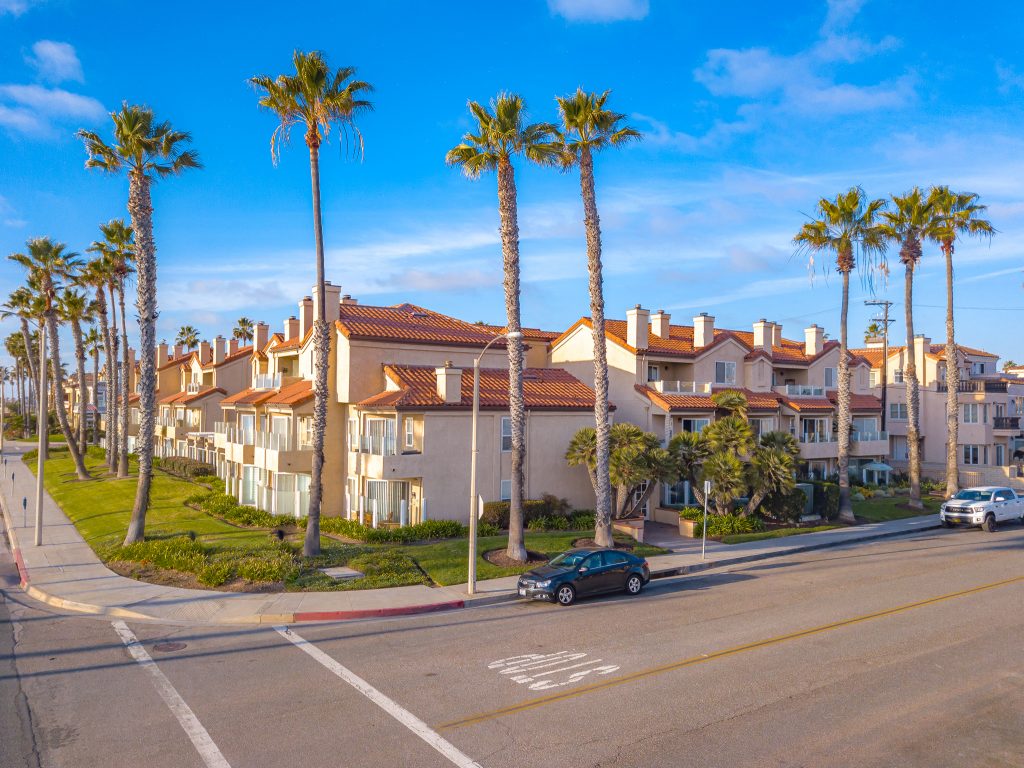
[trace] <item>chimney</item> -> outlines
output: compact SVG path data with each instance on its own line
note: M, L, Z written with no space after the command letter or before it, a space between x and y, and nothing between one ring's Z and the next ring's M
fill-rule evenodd
M776 347L782 347L782 325L778 323L772 322L771 324L771 346Z
M238 351L239 347L239 340L233 337L229 341L227 347L227 355L233 355Z
M714 316L710 316L707 312L703 312L694 318L694 345L695 349L703 348L712 343L714 336Z
M668 339L670 335L670 314L660 309L652 315L651 324L651 328L654 335L662 339Z
M200 364L205 364L210 361L211 351L211 346L210 342L203 340L199 346L199 358Z
M314 321L313 302L311 297L307 296L302 298L298 305L299 327L299 338L305 338L306 334L312 326Z
M156 365L158 368L164 366L168 361L168 344L164 341L161 342L156 349Z
M341 287L334 285L329 281L325 281L325 318L327 322L332 324L340 318ZM318 303L318 295L314 286L313 311L314 320L318 315L317 307Z
M341 296L340 304L345 305L354 305L358 304L358 300L352 297L348 293Z
M254 340L255 350L260 351L264 348L267 343L269 336L269 327L267 323L260 321L254 326Z
M435 369L437 380L437 390L438 394L446 404L460 403L462 398L461 391L462 370L459 368L454 368L452 361L448 360L443 367Z
M634 308L627 311L627 336L626 340L627 344L637 349L646 349L648 346L649 320L650 314L649 310L642 308L640 304L636 304Z
M775 325L767 321L763 317L753 324L753 348L770 349L772 345L772 331Z
M286 341L290 340L298 335L299 331L299 321L295 316L291 316L284 321L284 336Z
M173 349L173 357L176 358L180 357L183 353L183 348L181 344L176 344Z
M917 377L919 382L924 380L925 366L925 355L930 351L931 339L923 334L917 334L914 338L914 348L915 362L917 370Z
M224 360L226 353L226 341L223 336L219 335L214 339L213 346L213 364L219 364Z
M808 356L816 356L820 354L823 347L824 333L822 328L816 324L805 329L805 354Z

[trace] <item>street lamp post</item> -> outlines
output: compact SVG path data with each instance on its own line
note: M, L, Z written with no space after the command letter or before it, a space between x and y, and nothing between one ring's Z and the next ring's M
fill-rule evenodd
M476 565L478 505L477 498L478 419L479 409L480 361L491 345L500 339L515 340L522 338L522 333L517 330L496 336L487 343L479 355L474 359L473 368L473 394L471 428L470 498L469 511L469 549L467 593L471 595L476 592Z

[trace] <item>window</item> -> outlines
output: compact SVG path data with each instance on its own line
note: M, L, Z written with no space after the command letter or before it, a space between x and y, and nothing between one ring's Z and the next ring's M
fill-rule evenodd
M507 416L503 416L501 422L501 452L511 452L512 448L512 430L511 417Z
M880 380L880 371L877 369L871 369L869 377L869 384L873 387L878 385Z
M414 448L415 442L414 420L410 416L404 419L404 447L408 449Z
M893 373L893 377L892 381L897 384L904 383L903 369L894 369Z
M837 369L833 367L826 367L824 370L824 387L827 389L833 389L836 387L837 375Z
M971 375L974 376L980 375L984 375L986 371L986 364L983 362L971 362Z
M659 367L656 365L648 365L648 369L647 380L651 382L661 381Z
M995 457L994 464L998 466L1003 466L1006 464L1005 457L1005 446L1001 444L995 444Z
M889 419L895 421L906 421L908 417L907 414L907 408L906 403L889 403Z
M1012 498L1010 492L1005 490L995 492L993 499L995 501L1007 501Z
M623 565L629 562L628 558L623 554L619 552L609 551L601 552L604 566L614 566Z
M759 439L764 433L772 431L773 427L773 418L759 418L755 417L747 420L755 439Z
M802 420L802 442L809 442L813 443L828 442L831 435L828 424L828 420L824 418L806 418Z
M909 449L906 437L902 436L894 436L892 439L892 458L899 461L908 461Z
M511 499L511 479L507 480L501 480L500 487L500 501L507 501Z
M988 409L987 405L982 403L968 403L963 405L963 416L962 421L966 424L982 424L987 423Z
M987 464L987 446L966 444L963 447L963 463L966 465L980 465Z
M348 423L349 451L359 451L359 420L356 418L349 418Z
M729 361L715 361L715 383L720 384L736 384L736 363Z
M711 419L705 418L682 418L681 423L682 431L687 432L700 432L709 425Z

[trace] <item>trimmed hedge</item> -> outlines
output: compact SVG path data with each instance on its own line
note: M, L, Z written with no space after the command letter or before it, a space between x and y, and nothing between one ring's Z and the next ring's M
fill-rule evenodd
M336 534L367 543L407 543L431 539L460 538L468 535L468 529L457 521L443 520L429 520L412 526L391 528L373 528L354 521L338 517L322 517L320 523L322 532Z
M290 516L276 516L255 507L240 505L234 497L214 492L199 492L188 497L184 500L185 504L197 507L208 514L218 517L241 526L257 528L273 528L290 525L297 525L301 522Z
M838 518L839 510L839 488L837 484L823 481L810 481L813 486L813 513L819 515L826 520L834 520Z
M733 514L725 515L709 514L707 519L708 527L708 536L715 537L737 534L758 532L764 530L764 523L758 516L745 517ZM698 537L703 536L703 510L695 507L685 507L679 511L680 518L695 521L694 535Z
M594 512L578 512L569 517L552 515L538 517L531 520L525 525L528 531L569 531L593 529L595 524Z
M792 488L788 494L770 494L760 506L760 511L768 517L777 522L794 524L798 523L806 508L807 498L806 494L798 488Z
M568 501L546 493L540 500L523 500L523 512L524 526L528 528L530 522L538 518L560 517L565 518L570 517L571 507ZM500 529L507 529L509 525L510 501L493 501L484 503L484 511L481 520L496 526Z
M192 459L184 457L166 457L161 459L158 465L160 469L172 474L191 479L209 475L215 475L216 469L212 465Z

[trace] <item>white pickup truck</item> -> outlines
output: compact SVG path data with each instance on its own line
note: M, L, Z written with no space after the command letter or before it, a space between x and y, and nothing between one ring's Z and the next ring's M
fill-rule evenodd
M964 489L943 504L940 509L940 520L945 527L960 525L979 526L987 532L994 531L998 523L1012 521L1024 522L1024 496L1020 496L1012 488L989 486Z

